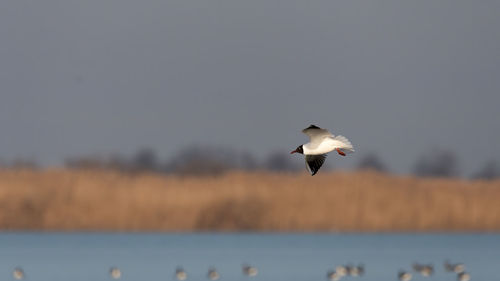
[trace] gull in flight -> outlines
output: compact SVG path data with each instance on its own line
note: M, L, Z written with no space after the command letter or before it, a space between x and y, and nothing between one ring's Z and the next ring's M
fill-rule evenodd
M310 142L299 146L290 154L299 153L306 155L305 156L306 167L312 176L315 175L323 164L326 158L326 154L332 151L336 151L339 155L344 156L348 153L354 152L354 148L348 139L342 135L335 136L325 129L323 129L314 125L309 125L311 126L301 131L310 137Z

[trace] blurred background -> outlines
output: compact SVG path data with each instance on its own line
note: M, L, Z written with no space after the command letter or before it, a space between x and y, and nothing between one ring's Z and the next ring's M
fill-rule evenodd
M0 74L1 93L0 112L0 158L5 165L23 163L43 166L62 166L79 158L132 158L145 149L162 165L168 165L192 146L211 149L214 154L245 154L246 161L265 166L267 162L276 162L278 154L287 152L308 140L299 131L312 123L346 136L353 142L358 152L354 157L326 162L336 168L355 169L364 157L376 158L394 173L426 173L425 164L445 158L454 162L449 173L469 178L495 167L500 159L500 127L498 108L500 101L500 31L499 2L483 1L479 4L464 0L414 1L403 3L394 0L368 1L262 1L238 2L222 0L212 1L100 0L78 1L6 1L0 4L0 35L2 39ZM285 160L303 167L302 161L297 157Z
M446 192L440 205L444 210L461 209L462 204L478 204L471 222L475 229L500 229L500 218L493 216L491 222L474 221L492 212L485 202L491 192L500 195L500 131L499 113L500 93L500 4L496 2L442 1L310 1L154 1L111 0L107 1L6 1L0 3L0 83L1 87L0 118L0 160L4 207L10 210L0 220L4 229L143 229L127 219L132 206L149 218L152 209L158 218L143 228L152 230L239 229L337 230L466 229L463 215L454 211L437 222L401 225L386 217L412 213L380 210L374 202L374 211L382 213L381 219L368 218L347 228L326 218L327 206L308 215L325 219L313 228L291 218L289 223L270 222L240 226L241 216L255 216L250 209L264 210L249 201L265 201L264 205L277 206L277 198L304 198L311 187L323 188L319 196L329 203L342 187L368 194L376 187L382 189L389 204L413 205L417 215L430 211L428 205L447 186L460 186ZM332 154L316 178L308 178L303 159L288 152L309 140L300 131L311 123L349 137L357 152L344 158ZM231 226L167 223L172 211L192 204L197 223L204 220L201 214L232 216L226 209L237 209ZM114 225L102 219L86 220L74 219L87 212L77 204L82 201L96 211L96 206L120 204L124 209L124 222ZM207 180L215 185L208 195L183 188L186 200L160 201L157 211L151 201L184 185L209 188ZM359 215L359 207L378 200L375 195L346 197L343 204L354 205L353 218ZM489 191L475 192L456 204L448 200L475 184ZM388 186L398 186L410 202L395 199ZM86 185L98 188L84 196L75 190ZM125 193L108 177L137 190ZM159 190L149 190L151 177ZM387 182L383 186L372 181L375 177ZM109 192L107 201L99 202L105 192ZM244 190L237 194L233 185L239 185ZM421 201L415 199L415 192L423 193ZM262 189L260 196L253 193L257 187ZM298 202L307 209L309 203Z
M471 280L491 280L498 265L500 218L500 1L433 0L407 1L385 0L255 0L251 1L219 0L2 0L0 8L0 278L40 280L140 280L174 278L178 280L207 278L208 267L216 267L224 278L243 281L249 278L278 281L338 279L343 265L372 278L407 281L430 277L428 264L435 265L436 280ZM313 124L349 138L357 152L344 158L332 153L318 174L312 178L305 169L303 156L288 153L309 140L300 131Z

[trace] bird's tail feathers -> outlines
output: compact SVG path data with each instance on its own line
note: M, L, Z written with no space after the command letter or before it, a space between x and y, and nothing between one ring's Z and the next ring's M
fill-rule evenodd
M347 138L341 135L338 135L333 138L339 142L339 147L337 147L345 153L352 153L355 151L352 144L351 143Z

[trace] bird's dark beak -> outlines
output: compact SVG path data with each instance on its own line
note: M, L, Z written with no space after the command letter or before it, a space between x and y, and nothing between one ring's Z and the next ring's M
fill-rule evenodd
M291 150L290 154L297 153L297 149L292 151Z

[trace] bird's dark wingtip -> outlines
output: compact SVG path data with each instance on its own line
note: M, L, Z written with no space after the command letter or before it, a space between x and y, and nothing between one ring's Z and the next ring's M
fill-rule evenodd
M307 128L306 127L306 131L308 129L319 129L321 128L313 124L312 124Z

